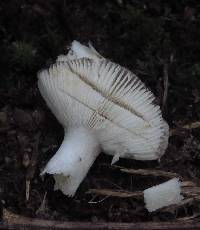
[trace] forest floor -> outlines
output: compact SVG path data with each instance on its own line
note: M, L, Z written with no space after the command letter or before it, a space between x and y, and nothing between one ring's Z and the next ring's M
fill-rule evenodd
M144 162L120 159L117 165L126 168L169 171L176 173L184 181L190 181L200 186L200 38L200 6L199 1L158 1L138 0L126 1L120 0L106 1L90 0L82 1L52 0L48 1L36 0L1 0L0 5L0 65L1 69L0 92L0 200L2 208L14 213L26 216L57 220L82 221L89 221L96 222L100 221L125 222L165 221L197 217L200 213L200 202L194 198L185 204L167 209L162 209L152 213L148 213L141 198L123 198L118 196L102 195L87 193L91 189L125 190L130 192L141 191L168 179L164 176L155 176L133 175L123 172L119 168L110 166L111 157L101 154L98 158L81 185L74 198L68 198L59 191L53 191L54 179L50 176L40 177L40 172L50 158L57 150L62 140L63 134L62 128L48 109L43 100L37 87L37 72L53 63L58 55L67 52L67 48L74 39L78 40L86 44L90 40L95 48L104 56L128 68L140 77L156 96L171 130L168 149L160 161L152 161Z

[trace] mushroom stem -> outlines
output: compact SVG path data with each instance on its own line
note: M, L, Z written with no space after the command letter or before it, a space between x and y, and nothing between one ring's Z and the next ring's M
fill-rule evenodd
M65 135L62 143L60 147L54 156L50 160L42 173L43 174L45 173L54 174L55 183L54 190L60 190L66 195L70 196L74 196L75 193L80 184L85 177L90 168L98 155L100 153L100 149L98 141L93 131L83 127L79 127L77 128L71 128L65 131Z

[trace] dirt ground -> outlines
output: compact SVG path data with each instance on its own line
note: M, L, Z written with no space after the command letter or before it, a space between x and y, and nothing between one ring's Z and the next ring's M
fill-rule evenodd
M195 182L196 186L200 185L200 114L200 2L183 0L179 1L119 0L108 1L88 0L82 1L52 0L48 1L36 0L0 0L0 64L1 70L0 79L0 193L1 209L5 208L10 211L22 215L54 220L131 222L148 221L166 221L184 218L197 218L200 213L200 204L197 198L183 205L148 213L144 206L143 200L139 198L129 198L111 197L88 193L89 189L119 189L133 192L142 190L166 180L164 177L152 176L132 175L121 172L119 168L110 166L111 157L101 154L93 165L74 198L67 198L59 191L53 191L54 179L50 176L40 177L39 174L46 163L58 148L62 140L63 134L62 128L48 109L43 100L37 87L37 72L53 63L58 55L67 52L67 48L72 40L76 39L86 44L89 40L102 55L128 68L138 75L154 93L163 110L163 114L170 126L171 132L168 149L160 162L155 161L145 162L120 159L117 165L128 168L141 169L156 169L178 173L183 180ZM30 181L29 194L25 194L28 186L27 181Z

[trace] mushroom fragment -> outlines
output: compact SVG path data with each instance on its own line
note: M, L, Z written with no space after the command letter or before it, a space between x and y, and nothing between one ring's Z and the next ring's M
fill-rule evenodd
M178 204L183 198L184 197L180 195L181 191L181 183L178 178L174 178L172 179L156 186L151 187L145 190L144 191L144 199L146 206L147 210L150 212L152 212L160 208L174 204Z
M159 106L154 104L154 96L141 81L137 76L127 69L104 58L91 46L87 47L74 40L71 46L71 48L66 56L62 55L58 57L56 63L46 70L42 70L38 75L38 85L41 93L49 107L59 122L63 125L65 134L62 144L57 152L48 163L43 173L53 174L56 182L55 189L59 189L66 195L73 196L82 181L101 150L108 154L113 155L112 163L115 163L120 157L141 160L152 160L159 159L164 153L168 143L168 124L163 120Z

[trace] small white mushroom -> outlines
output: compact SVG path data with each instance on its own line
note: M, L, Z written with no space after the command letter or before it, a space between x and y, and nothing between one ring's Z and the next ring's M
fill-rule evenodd
M50 109L64 128L65 134L62 145L47 165L43 172L53 174L56 182L55 189L59 189L66 195L73 196L82 181L101 150L106 153L114 156L112 163L115 163L120 157L141 160L153 160L158 159L163 155L168 143L168 126L162 117L159 106L154 104L154 96L134 74L125 68L102 57L94 48L81 45L78 41L74 41L69 52L66 56L59 56L56 63L47 70L42 70L38 75L38 85L41 93Z
M164 183L152 187L145 190L144 191L144 200L147 208L149 212L152 212L160 208L174 204L178 204L183 198L184 197L180 195L181 191L181 184L178 178L174 178Z

